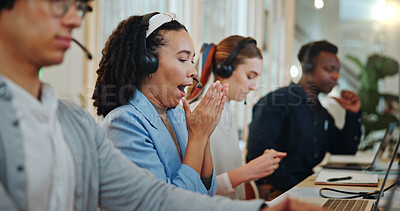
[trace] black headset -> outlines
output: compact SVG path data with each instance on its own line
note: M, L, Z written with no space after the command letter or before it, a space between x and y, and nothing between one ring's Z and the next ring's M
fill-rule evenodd
M301 65L302 69L304 73L311 73L313 69L313 65L311 61L310 55L312 48L315 43L316 42L311 42L307 48L302 60Z
M232 64L235 58L242 48L252 43L256 45L256 40L250 37L245 37L247 38L243 38L234 49L233 49L225 60L217 65L215 71L215 73L219 76L223 78L227 78L231 76L233 71L233 69Z
M148 30L149 26L149 20L155 15L159 14L159 12L155 12L144 15L142 19L139 27L140 30L138 36L137 56L135 60L136 64L139 69L139 71L143 73L143 75L149 75L155 72L158 68L159 64L157 56L154 55L149 52L147 52L146 43L146 31Z

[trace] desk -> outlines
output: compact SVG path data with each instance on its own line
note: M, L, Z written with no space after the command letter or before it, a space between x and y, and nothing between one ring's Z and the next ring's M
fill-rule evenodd
M317 176L316 174L310 176L294 187L268 203L271 206L278 203L282 200L287 196L301 200L305 201L310 202L309 198L316 198L323 199L319 194L319 190L324 187L326 187L344 190L353 191L363 191L368 192L380 189L384 175L379 175L379 187L372 187L350 186L346 186L324 185L315 185L314 182ZM400 210L400 194L396 194L393 206L396 210ZM382 206L386 204L386 198L390 195L389 192L385 192L384 197L381 198L379 205ZM391 185L394 181L395 175L391 175L387 181L385 186L387 187ZM329 196L336 197L342 197L345 195L338 193L329 193ZM334 171L348 171L346 170L331 170ZM318 199L314 201L318 204Z

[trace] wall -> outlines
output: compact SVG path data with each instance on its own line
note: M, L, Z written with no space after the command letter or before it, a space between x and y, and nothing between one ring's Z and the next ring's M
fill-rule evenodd
M296 9L296 41L298 50L302 44L313 40L326 39L338 45L339 49L338 56L342 63L341 76L339 80L339 84L329 95L338 96L341 90L346 89L357 91L359 87L358 76L361 70L345 57L351 55L358 57L364 64L368 56L374 53L383 54L394 58L400 61L400 54L398 34L400 33L399 16L395 19L382 21L377 19L376 10L378 6L385 2L384 0L354 0L350 1L346 0L330 1L325 0L325 6L320 10L315 9L311 0L297 0ZM321 101L335 117L338 126L343 126L344 111L333 101L326 96L322 96ZM380 92L386 92L394 94L398 94L399 86L398 77L386 78L380 82ZM391 4L398 8L400 1L398 0L385 1ZM299 65L297 61L293 63Z
M81 106L81 102L83 91L83 83L84 85L83 76L84 62L86 58L86 54L74 43L71 43L71 48L67 51L65 55L64 60L61 65L52 66L43 68L41 78L45 82L51 84L57 91L61 99L67 99L71 100ZM73 37L82 43L83 43L84 39L84 26L81 27L73 32Z

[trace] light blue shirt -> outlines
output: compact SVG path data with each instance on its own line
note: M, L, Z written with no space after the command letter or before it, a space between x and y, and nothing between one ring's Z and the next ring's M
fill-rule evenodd
M216 195L217 186L216 177L214 171L211 186L209 190L206 189L200 177L196 171L186 164L182 164L174 142L167 129L150 101L137 89L134 97L130 99L128 104L119 107L110 112L104 120L104 126L106 130L107 137L114 142L115 146L132 161L139 166L149 170L159 179L168 183L184 189L211 195ZM182 155L184 158L188 140L188 135L184 111L180 108L175 108L167 110L167 115L171 123L176 135L181 149Z

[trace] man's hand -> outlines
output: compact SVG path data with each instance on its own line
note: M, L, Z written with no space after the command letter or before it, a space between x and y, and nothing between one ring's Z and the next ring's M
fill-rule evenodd
M344 108L349 111L354 113L358 113L360 109L361 105L361 102L359 96L355 93L351 91L348 91L344 90L341 92L341 96L340 98L334 97L333 98Z
M297 201L298 200L291 199L287 197L280 203L272 207L268 207L264 208L261 210L259 211L327 211L330 209L325 208L315 205Z

